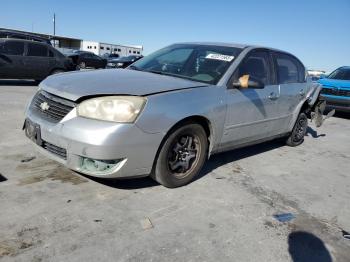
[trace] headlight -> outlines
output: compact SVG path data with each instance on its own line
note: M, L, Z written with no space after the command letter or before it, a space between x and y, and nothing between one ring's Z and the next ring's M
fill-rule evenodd
M108 66L114 67L115 65L115 63L107 63L107 67Z
M108 121L123 123L130 123L134 122L142 110L146 102L146 98L135 96L105 96L107 97L102 97L90 99L86 100L79 104L77 108L77 112L79 116L94 119Z
M117 67L118 65L119 67L124 65L124 63L117 63Z

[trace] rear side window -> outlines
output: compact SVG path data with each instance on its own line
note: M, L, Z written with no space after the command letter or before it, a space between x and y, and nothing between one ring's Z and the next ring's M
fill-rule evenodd
M5 42L2 46L2 48L0 48L0 52L9 55L17 55L22 56L24 52L24 43L22 42L8 41L10 42Z
M28 43L28 49L27 56L32 56L47 57L48 51L46 46L38 44L32 43Z
M279 53L277 53L273 56L275 56L277 76L278 78L278 83L281 84L296 83L305 82L305 69L303 65L296 59L292 56L285 54Z

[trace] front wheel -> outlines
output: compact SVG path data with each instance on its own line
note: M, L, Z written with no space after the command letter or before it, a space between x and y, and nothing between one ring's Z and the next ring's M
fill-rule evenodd
M50 75L51 75L62 73L66 71L60 69L56 69L52 71Z
M151 177L164 186L171 188L179 187L187 184L198 174L203 166L207 156L208 146L208 140L206 132L200 124L187 124L177 129L168 136L161 148L157 159Z
M308 125L308 120L306 114L302 112L303 113L300 113L297 119L291 134L290 135L287 139L286 144L290 146L297 146L303 143L305 135L307 131Z
M78 66L79 69L85 69L86 67L86 63L84 62L80 62Z

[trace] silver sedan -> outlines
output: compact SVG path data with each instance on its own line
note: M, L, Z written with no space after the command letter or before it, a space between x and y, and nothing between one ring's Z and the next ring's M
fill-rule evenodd
M295 146L303 142L309 118L316 118L322 124L322 117L319 113L324 101L319 100L320 86L306 80L304 65L294 56L281 50L244 45L208 43L181 43L166 47L140 60L123 70L110 69L90 71L63 73L49 77L40 84L40 88L27 107L24 127L26 135L35 143L40 151L75 171L92 176L107 178L150 176L166 187L177 187L189 183L200 171L206 160L212 154L266 141L285 136L288 145Z

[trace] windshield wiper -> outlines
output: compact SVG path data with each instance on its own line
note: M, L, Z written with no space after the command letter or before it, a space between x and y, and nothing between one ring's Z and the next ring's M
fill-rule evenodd
M155 73L156 74L169 76L188 80L195 82L202 82L206 84L208 84L208 82L198 80L194 79L191 77L183 75L173 74L168 72L153 70L142 70L145 72Z
M164 75L170 75L166 73L161 71L153 70L146 70L144 71L157 74Z
M132 65L131 65L127 68L133 69L131 70L143 71L144 71L144 70L136 66Z

